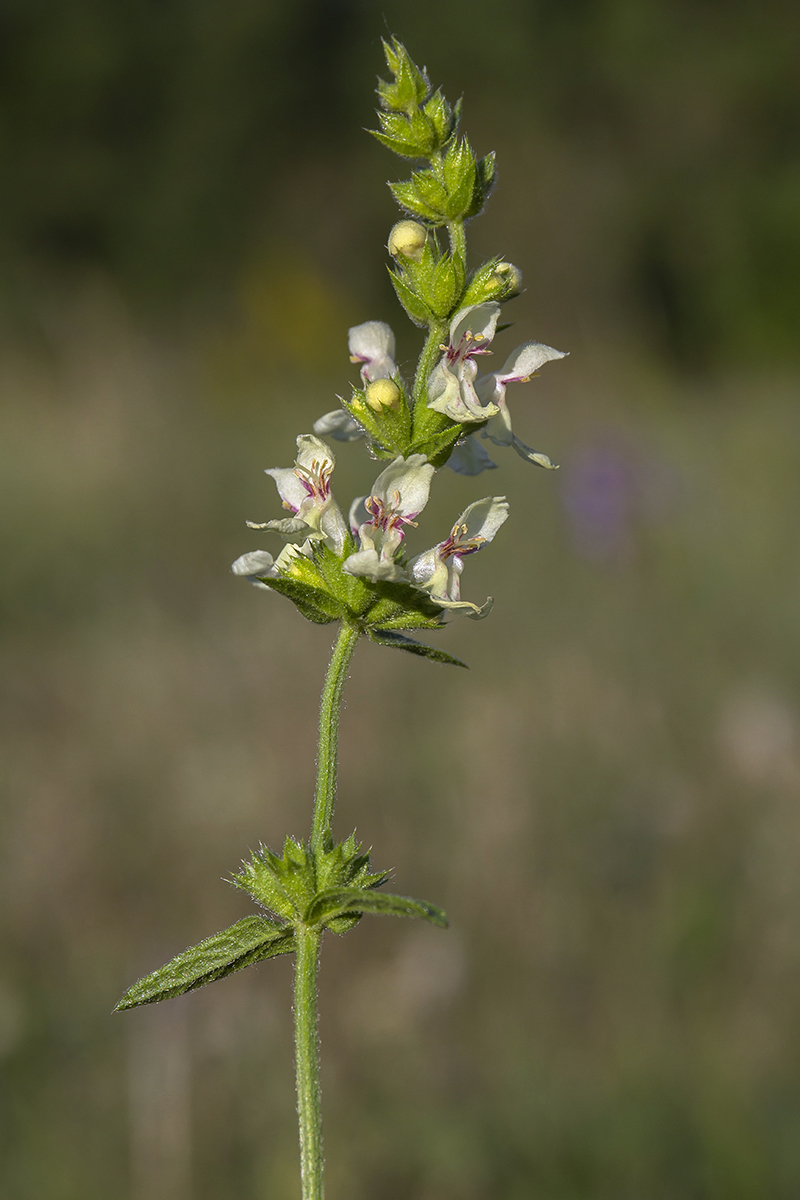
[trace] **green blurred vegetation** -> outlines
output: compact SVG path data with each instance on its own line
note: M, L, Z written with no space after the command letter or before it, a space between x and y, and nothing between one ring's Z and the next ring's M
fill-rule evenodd
M417 348L384 279L382 247L395 214L384 182L396 163L365 134L387 25L465 107L465 125L478 152L498 150L500 187L472 235L473 254L502 252L522 266L528 290L508 310L517 323L497 352L533 336L572 352L511 398L518 433L563 464L555 478L505 455L484 488L507 492L513 516L493 547L467 564L465 595L497 598L488 622L452 624L442 644L471 664L470 675L359 646L345 710L338 833L356 828L401 890L442 903L453 920L448 934L377 922L326 944L322 982L324 1095L331 1198L411 1200L794 1200L800 1191L800 811L800 635L798 631L800 460L796 323L800 285L800 112L796 66L800 24L795 5L632 0L525 3L296 3L7 0L0 13L0 138L8 181L0 200L3 565L1 662L3 965L0 980L0 1193L11 1200L182 1200L297 1195L288 963L268 963L177 1002L112 1018L109 1009L134 978L248 911L244 899L220 881L259 839L277 844L309 823L317 697L332 636L227 574L228 563L260 542L242 524L274 515L274 490L261 468L291 462L293 439L347 387L346 326L372 317L391 321L407 361ZM476 483L443 472L417 538L428 544L476 494ZM341 447L334 484L343 503L372 481L360 448Z

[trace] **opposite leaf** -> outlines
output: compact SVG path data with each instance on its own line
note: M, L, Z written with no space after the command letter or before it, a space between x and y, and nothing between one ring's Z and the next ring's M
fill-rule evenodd
M318 894L306 914L306 923L315 924L349 913L370 913L424 919L444 929L449 925L446 915L441 909L428 903L401 896L360 889L333 889Z
M183 952L159 969L141 979L125 992L115 1008L115 1012L176 997L260 961L294 951L294 931L262 916L251 915Z
M468 669L465 663L453 656L437 648L417 642L397 632L386 629L370 629L367 636L375 643L400 649L415 655L427 658L433 661L461 667Z

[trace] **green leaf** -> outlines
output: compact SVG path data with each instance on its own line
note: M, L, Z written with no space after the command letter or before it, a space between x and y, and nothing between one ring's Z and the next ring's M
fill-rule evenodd
M432 170L423 170L412 173L412 182L419 200L433 211L444 215L447 211L448 201L448 189Z
M343 616L342 607L327 592L292 579L282 576L277 578L264 578L263 582L269 587L290 599L295 605L302 616L316 624L327 624Z
M432 207L421 199L413 180L390 183L388 185L397 203L410 214L422 218L435 224L443 224L444 217L441 211Z
M414 444L409 452L425 454L436 467L443 465L450 453L455 443L465 432L465 428L462 424L450 422L448 418L444 418L447 423L447 427ZM466 432L474 432L474 427L469 427Z
M413 322L421 327L429 323L432 315L429 308L409 285L400 273L388 267L391 280L399 301Z
M503 289L503 283L497 279L497 267L500 261L498 257L483 264L473 272L463 296L461 304L464 307L500 299Z
M465 283L464 267L460 257L445 254L435 267L430 292L430 307L438 318L447 318L456 307L462 307L459 302Z
M398 582L378 582L371 587L376 600L363 614L362 619L367 627L383 627L386 621L403 616L418 616L426 621L432 621L436 624L441 623L442 609L434 605L427 593L406 583Z
M163 967L141 979L125 992L113 1011L119 1011L176 997L221 978L250 965L294 950L294 931L263 916L252 915L244 918L226 930L212 936L175 957Z
M435 149L441 149L451 137L454 131L454 116L453 111L439 88L430 98L425 105L424 112L431 123L436 137Z
M495 152L491 152L477 163L472 201L464 214L465 219L472 218L480 213L493 189L496 177L496 157Z
M454 140L448 150L443 162L443 175L447 192L446 215L451 220L458 219L467 213L472 204L476 178L476 162L474 152L465 137L462 141Z
M412 654L445 664L453 665L468 669L466 664L456 658L437 648L422 644L404 636L400 633L384 629L369 629L368 634L369 638L375 643L404 650Z
M392 112L379 112L378 117L382 128L381 132L371 131L378 141L400 156L411 159L428 158L437 144L437 136L431 119L419 110L408 116Z
M378 93L381 103L386 109L411 113L426 99L430 90L430 84L426 74L415 65L404 46L397 38L393 36L391 44L383 40L383 48L387 64L395 79L394 83L388 84L382 80L378 81Z
M444 928L448 926L447 917L442 910L426 902L367 889L332 889L318 894L310 906L305 918L307 923L314 924L348 913L369 913L422 919Z

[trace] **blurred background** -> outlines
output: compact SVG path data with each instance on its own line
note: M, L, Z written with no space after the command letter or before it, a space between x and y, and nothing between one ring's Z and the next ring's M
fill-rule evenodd
M289 604L230 577L229 562L264 542L243 523L276 515L274 488L261 469L292 462L294 438L350 387L346 327L371 318L392 322L407 371L420 344L390 291L383 247L397 213L384 181L403 177L403 165L368 136L383 35L397 33L452 99L465 94L465 128L479 154L498 151L499 187L469 236L472 261L499 252L522 267L527 290L504 311L517 325L497 343L500 356L530 337L571 352L511 396L516 432L562 465L554 476L497 450L501 471L472 481L442 471L415 548L444 537L464 504L489 490L508 494L513 516L489 551L467 563L465 595L497 602L486 623L454 622L440 643L470 663L469 675L364 644L356 653L344 716L338 834L356 830L400 890L446 907L450 932L366 919L351 936L326 941L322 981L323 1084L331 1198L375 1200L791 1200L800 1194L800 635L797 616L800 581L800 342L800 16L789 0L462 0L225 0L6 0L0 11L0 326L2 539L2 894L0 1193L9 1200L224 1200L298 1195L288 959L262 965L181 1000L111 1018L111 1006L134 979L250 910L224 879L255 844L307 832L313 776L316 704L333 630L307 625ZM375 474L358 445L340 447L336 493L346 504Z

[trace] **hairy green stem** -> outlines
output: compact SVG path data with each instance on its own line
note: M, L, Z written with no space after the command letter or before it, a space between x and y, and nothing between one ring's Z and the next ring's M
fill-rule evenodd
M321 930L300 924L296 928L296 947L294 985L294 1014L297 1098L301 1167L302 1200L323 1200L324 1190L323 1171L321 1101L319 1063L317 987L321 938ZM336 796L339 724L342 696L349 665L361 632L358 627L342 622L333 650L322 691L320 709L316 791L310 843L312 850L329 848L333 845L332 822Z
M447 338L448 326L446 321L431 323L417 366L413 387L414 414L416 426L421 415L427 411L427 386L428 378L440 353L440 348Z
M297 1106L300 1144L302 1200L323 1200L324 1192L321 1105L319 1066L317 983L321 935L318 929L298 928L294 983L294 1006Z
M312 849L323 849L332 845L332 822L336 796L339 724L342 695L350 661L361 632L358 627L342 622L335 644L322 691L320 708L316 790L310 843Z

